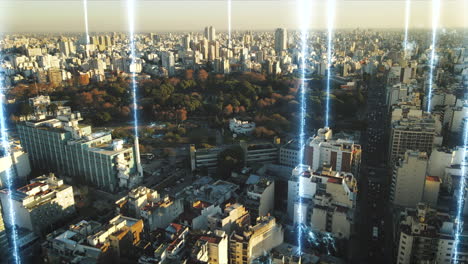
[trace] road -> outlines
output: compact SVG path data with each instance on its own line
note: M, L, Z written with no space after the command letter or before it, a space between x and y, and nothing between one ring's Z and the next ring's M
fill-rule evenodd
M368 90L367 113L367 118L368 126L362 137L363 154L361 164L361 172L359 178L359 187L356 218L356 228L355 232L356 236L351 239L351 254L350 258L352 263L384 263L393 264L393 245L391 209L389 202L390 171L387 166L388 132L388 113L385 98L385 85L386 75L381 78L376 78L374 74L365 84ZM374 229L378 231L374 235Z

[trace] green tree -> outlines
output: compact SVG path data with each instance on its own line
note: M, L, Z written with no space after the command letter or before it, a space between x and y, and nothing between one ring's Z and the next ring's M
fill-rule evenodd
M34 111L32 107L27 103L20 103L19 108L19 113L22 115L29 115L34 113Z
M106 123L112 120L112 117L109 112L100 112L95 115L94 123L98 125L104 123Z
M229 178L232 172L236 171L240 171L244 166L245 161L245 157L244 150L239 146L233 146L235 147L228 148L224 150L219 154L218 159L217 176L221 179L225 179Z

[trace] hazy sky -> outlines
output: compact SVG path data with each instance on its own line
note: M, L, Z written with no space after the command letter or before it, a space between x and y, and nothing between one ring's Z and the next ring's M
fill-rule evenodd
M173 31L201 31L205 25L213 25L219 31L227 30L227 0L212 0L208 1L196 0L187 1L177 0L164 1L160 0L136 0L136 30L148 32ZM82 0L0 0L0 31L17 32L31 31L48 32L71 32L84 31L84 20ZM404 26L405 8L405 0L337 0L336 17L336 26L340 28L400 28ZM296 8L296 0L265 0L261 1L239 0L233 0L232 9L232 24L233 30L271 30L278 27L285 27L291 29L297 28ZM90 31L126 31L127 25L126 0L88 0L89 18ZM442 4L440 22L440 27L466 27L466 20L468 0L441 0ZM432 11L431 6L431 0L412 0L411 17L411 28L429 28L431 24ZM326 24L326 0L310 0L314 3L311 12L311 28L323 28Z

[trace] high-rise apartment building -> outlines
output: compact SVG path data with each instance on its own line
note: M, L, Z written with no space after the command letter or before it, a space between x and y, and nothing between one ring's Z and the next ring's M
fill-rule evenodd
M468 236L465 230L460 234L460 243L458 246L458 258L454 260L455 246L455 233L454 220L449 214L443 213L431 208L424 204L418 204L416 208L407 208L401 215L401 219L398 226L398 245L396 259L396 264L427 263L439 263L443 264L460 263L466 263L468 260L468 245L467 241Z
M212 26L209 27L209 31L208 40L211 41L216 41L216 31L214 27Z
M175 72L175 58L173 53L169 51L165 52L164 51L161 55L162 66L168 70L169 75L173 75Z
M59 48L60 52L66 56L67 57L72 54L76 53L76 49L74 43L70 41L62 41L60 42L59 43Z
M81 119L80 113L71 113L64 110L54 117L38 120L27 121L17 125L22 146L28 152L33 169L58 173L62 176L69 177L75 182L89 184L98 188L113 192L121 188L131 188L140 182L143 173L138 170L137 162L135 158L133 146L124 144L123 140L113 140L111 133L107 131L92 133L91 126L78 124Z
M409 150L425 152L430 154L432 150L437 134L437 130L436 121L430 114L424 113L420 110L410 110L405 113L405 111L400 109L393 111L392 118L389 156L390 158L390 162L395 162L404 157L405 152ZM400 114L394 114L397 110Z
M186 34L188 35L183 36L182 41L182 45L185 50L189 50L190 48L191 38L190 34Z
M408 150L405 154L404 158L395 163L393 172L390 196L391 201L396 205L406 207L415 207L418 203L422 202L426 177L426 173L428 161L427 153Z
M351 173L339 172L326 168L320 172L312 172L310 166L304 165L300 165L293 170L292 175L288 183L288 202L287 206L288 216L296 223L303 223L320 232L328 232L339 238L349 238L352 232L357 194L357 180ZM301 185L303 191L299 192L299 185ZM297 214L299 210L303 213Z
M351 172L357 174L361 160L361 145L355 144L352 140L340 139L332 139L332 130L329 128L318 129L317 136L311 138L306 142L305 151L305 164L311 166L312 171L320 170L324 166L331 167L331 170L343 172Z
M208 26L210 27L205 27L204 32L204 38L208 40L209 41L215 41L216 39L216 29L212 26Z
M287 30L284 28L277 28L275 32L275 36L274 47L277 54L278 55L283 51L287 49L288 48L287 44L288 40Z

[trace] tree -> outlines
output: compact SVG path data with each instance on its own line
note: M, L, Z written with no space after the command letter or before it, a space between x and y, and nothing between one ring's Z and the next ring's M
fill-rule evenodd
M58 109L58 107L55 103L51 103L51 104L47 106L47 111L51 113L55 113Z
M228 116L232 114L233 112L233 106L231 104L227 104L229 105L225 106L223 111L224 115Z
M128 106L124 106L120 108L120 115L123 117L127 117L129 116L131 111L129 107Z
M19 113L22 115L30 115L34 113L34 111L32 107L27 103L21 103L19 106Z
M112 116L107 112L100 112L96 114L95 117L94 122L95 120L95 124L99 124L106 123L112 120Z
M198 72L198 76L197 74L198 79L202 82L204 82L208 79L208 75L209 76L207 71L203 69L200 69Z
M186 120L187 118L187 110L184 108L176 110L176 119L178 122L182 122Z
M112 138L119 139L132 138L133 136L131 132L130 131L123 128L117 128L112 131Z
M240 171L244 166L245 161L245 157L244 150L239 146L233 146L235 147L228 148L224 150L219 154L218 159L218 163L217 176L221 179L226 179L230 177L232 172L236 171Z
M188 80L192 80L193 78L193 72L195 72L191 69L187 69L189 70L186 70L184 75L184 79Z

